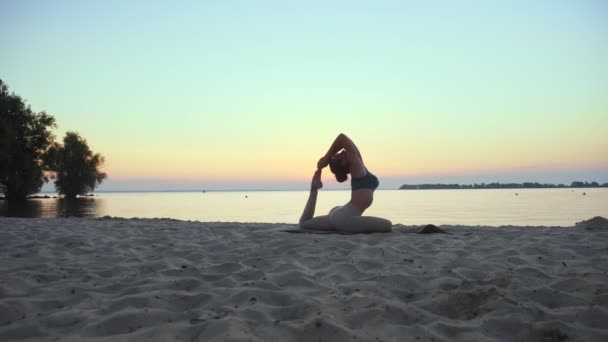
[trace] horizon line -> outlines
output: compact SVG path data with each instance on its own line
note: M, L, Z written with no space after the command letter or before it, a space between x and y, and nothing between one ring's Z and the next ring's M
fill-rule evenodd
M504 185L511 184L517 184L522 185L526 183L545 185L551 185L556 187L541 187L540 189L571 189L594 188L606 188L605 183L594 181L575 181L589 184L596 183L600 186L594 186L572 187L571 184L557 183L523 182L510 182L506 183L496 182L490 182L470 183L466 184L462 183L426 183L410 184L406 183L396 188L382 188L376 189L376 191L393 190L482 190L508 190L513 188L473 188L451 189L402 189L403 186L449 185L468 186L481 185L500 184ZM196 193L219 192L276 192L299 191L308 191L311 189L305 188L296 188L282 189L277 189L141 189L107 190L99 190L90 192L87 194L102 193L151 193L166 192ZM324 191L351 191L347 188L339 188L332 187L328 188L323 188ZM58 194L57 191L44 190L36 194ZM534 187L520 189L539 189ZM558 186L563 184L563 188Z

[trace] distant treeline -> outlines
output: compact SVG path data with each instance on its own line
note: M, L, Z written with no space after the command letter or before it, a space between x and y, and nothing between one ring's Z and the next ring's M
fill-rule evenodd
M464 185L456 184L424 184L410 185L406 184L401 186L399 189L404 190L418 190L441 189L515 189L538 188L603 188L608 187L608 183L600 184L597 182L586 182L574 181L570 185L560 184L545 184L528 182L520 183L485 183Z

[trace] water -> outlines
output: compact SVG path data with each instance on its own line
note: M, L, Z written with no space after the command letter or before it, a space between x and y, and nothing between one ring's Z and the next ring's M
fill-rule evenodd
M524 189L468 190L380 190L376 192L374 203L364 214L388 218L395 223L410 225L431 223L438 224L489 225L527 225L572 226L576 222L596 216L608 217L608 188L592 189ZM0 201L0 216L39 217L43 218L72 216L85 217L116 216L120 217L165 218L206 221L297 223L308 195L308 191L231 191L227 192L161 192L99 193L97 197L78 198L74 200L62 199L34 199L21 203ZM316 215L326 214L333 206L344 204L349 200L350 192L346 191L321 191L318 198Z

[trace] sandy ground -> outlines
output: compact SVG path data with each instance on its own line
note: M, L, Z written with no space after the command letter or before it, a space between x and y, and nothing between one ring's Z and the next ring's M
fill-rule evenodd
M289 224L210 223L139 219L36 219L0 218L0 341L24 340L35 341L460 341L608 341L608 223L599 219L569 228L440 226L450 234L414 234L415 227L395 226L394 233L365 235L295 234L284 231L297 228Z

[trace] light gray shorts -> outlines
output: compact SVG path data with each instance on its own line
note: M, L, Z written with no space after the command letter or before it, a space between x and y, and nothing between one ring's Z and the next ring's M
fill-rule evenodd
M330 224L334 227L336 227L344 225L346 221L349 217L357 216L361 216L362 214L361 210L351 203L349 203L343 206L338 206L331 209L329 213L329 218Z

